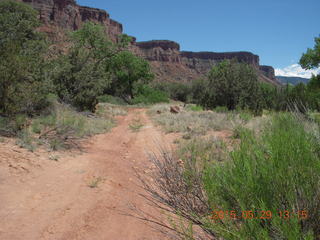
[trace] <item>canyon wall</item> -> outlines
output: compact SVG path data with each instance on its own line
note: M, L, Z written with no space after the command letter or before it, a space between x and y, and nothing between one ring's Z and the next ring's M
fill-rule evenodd
M156 80L161 81L177 81L188 82L203 77L217 63L225 59L237 59L238 61L247 63L253 66L257 71L260 80L278 85L279 83L275 77L273 68L269 66L259 66L259 56L253 54L249 52L227 52L223 53L207 52L194 52L180 51L180 45L176 42L164 40L160 41L153 40L146 42L137 42L133 41L130 47L130 50L149 61L156 76ZM39 11L39 17L43 24L40 30L47 33L53 41L63 41L64 34L65 30L78 30L85 21L91 21L99 23L105 26L106 33L113 41L117 41L117 37L123 32L123 28L121 24L111 19L109 15L106 11L94 8L79 6L75 0L18 0L29 4L34 8Z
M135 47L133 48L136 54L146 59L150 62L154 72L155 72L157 80L178 81L188 82L202 77L207 74L214 65L226 59L236 59L237 61L249 64L256 69L260 80L274 84L279 85L279 82L275 79L274 69L270 66L260 66L259 61L259 56L253 54L249 52L224 52L220 53L214 52L198 52L180 51L180 45L176 42L164 40L155 40L151 41L134 43Z
M75 0L19 0L19 1L30 4L34 8L39 11L39 18L44 24L41 30L44 32L48 33L50 37L54 40L59 41L62 34L63 30L76 30L80 28L82 23L86 21L91 21L96 22L102 24L106 27L106 32L112 40L116 40L117 36L122 33L123 29L121 24L111 19L109 15L106 11L98 9L80 6L76 2Z

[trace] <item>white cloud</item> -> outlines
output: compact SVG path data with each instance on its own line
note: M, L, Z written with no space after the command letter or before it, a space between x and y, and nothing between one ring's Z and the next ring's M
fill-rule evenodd
M298 64L293 64L291 65L286 67L282 69L275 69L275 75L278 76L298 77L307 78L311 78L312 74L316 75L319 74L320 74L320 68L316 69L308 70L301 69L303 68Z

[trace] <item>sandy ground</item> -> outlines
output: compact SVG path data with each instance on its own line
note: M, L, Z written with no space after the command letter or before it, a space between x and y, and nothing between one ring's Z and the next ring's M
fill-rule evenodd
M155 229L147 222L125 215L131 213L131 204L159 218L164 218L158 210L148 205L146 200L137 194L145 192L138 186L139 181L135 175L135 169L141 173L152 171L146 152L155 150L160 143L170 145L175 137L171 135L163 135L158 129L154 127L143 109L131 109L127 116L117 117L118 124L111 132L95 136L86 141L83 147L84 153L57 153L60 157L58 161L49 160L55 154L43 152L32 153L18 147L11 143L0 143L0 240L35 240L39 239L52 240L117 240L168 239L168 237ZM133 132L128 127L135 119L140 119L144 126L138 132ZM91 188L94 184L97 179L97 187Z

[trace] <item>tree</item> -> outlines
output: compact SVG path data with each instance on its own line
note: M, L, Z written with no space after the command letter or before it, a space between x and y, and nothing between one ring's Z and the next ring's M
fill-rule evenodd
M128 51L123 51L114 56L111 61L110 69L113 74L113 80L112 85L110 90L112 94L119 96L128 101L128 99L133 99L138 92L134 90L137 89L144 85L148 83L152 80L154 76L151 71L149 63L145 60L140 57L136 56L132 53Z
M305 69L310 69L319 68L320 66L320 37L316 37L315 40L315 45L313 49L307 49L307 52L303 54L300 60L300 65ZM310 108L320 110L320 73L316 76L313 75L310 81L307 86L308 103Z
M303 54L300 60L300 65L305 69L311 69L315 68L320 67L320 37L316 37L315 40L315 45L313 49L308 48L306 53Z
M59 96L62 100L75 106L81 110L94 110L95 106L98 102L97 97L103 94L103 93L110 85L112 79L110 69L111 59L121 51L128 43L130 38L125 35L120 37L120 41L115 44L108 39L103 26L91 22L87 22L82 27L82 28L72 33L70 39L72 45L67 54L60 57L57 61L57 72L55 75L55 83L57 87L57 91Z
M31 114L47 105L46 98L50 88L50 81L46 78L44 73L47 65L45 59L45 54L47 49L47 45L43 35L35 30L40 24L37 17L37 12L27 5L13 1L2 1L0 4L0 91L0 113L7 115L14 115L18 113L24 113Z
M204 87L204 96L202 101L202 105L209 108L213 108L219 106L226 106L229 110L233 110L237 107L246 108L257 111L259 107L259 93L258 78L255 70L249 64L240 63L235 60L224 60L211 69L209 74L207 83Z
M191 94L190 94L191 96L189 98L191 103L192 102L200 105L203 100L203 89L206 84L206 79L198 79L191 82L190 90Z
M169 97L174 100L179 101L185 102L189 102L192 100L193 94L191 87L191 84L186 83L174 82L156 82L158 83L153 83L153 86L157 89L164 92L168 93Z

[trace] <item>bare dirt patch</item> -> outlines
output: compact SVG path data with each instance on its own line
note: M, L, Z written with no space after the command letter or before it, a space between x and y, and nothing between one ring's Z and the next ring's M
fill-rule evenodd
M127 116L117 116L118 125L108 133L95 136L89 139L83 146L84 153L61 153L56 157L50 153L40 152L32 153L17 147L12 143L6 141L0 144L0 240L10 240L63 239L67 240L78 239L90 240L111 239L121 240L140 239L167 239L167 236L154 229L148 223L127 215L131 210L131 205L162 219L161 211L148 205L144 198L139 197L139 193L145 193L139 186L139 182L134 171L141 173L152 171L146 152L155 150L160 142L171 144L175 137L171 135L163 135L159 129L155 128L147 117L144 109L129 109ZM129 126L138 116L144 124L138 131L130 131Z

